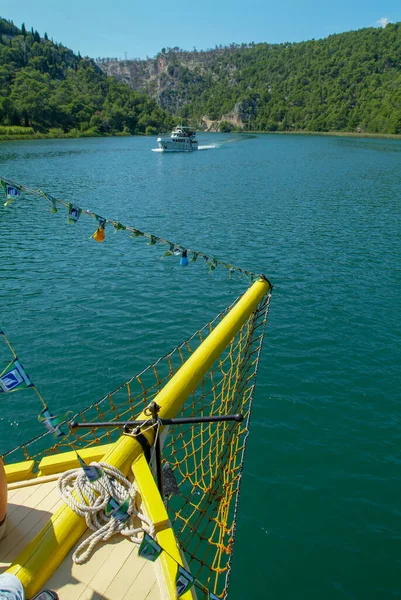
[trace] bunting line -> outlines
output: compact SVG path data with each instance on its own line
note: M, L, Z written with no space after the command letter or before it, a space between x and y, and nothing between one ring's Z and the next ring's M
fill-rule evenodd
M0 335L8 346L13 355L13 360L7 364L5 368L0 373L0 393L8 394L27 389L33 389L37 395L43 406L42 410L38 417L38 421L44 425L45 429L55 437L61 437L65 435L60 426L66 421L65 417L69 414L73 414L71 410L65 415L56 417L50 411L40 393L32 381L30 377L19 360L14 349L5 335L4 331L0 331Z
M252 282L261 276L250 271L225 262L203 252L192 250L179 243L172 242L154 234L142 231L134 227L125 225L116 220L106 218L72 203L60 199L40 189L33 189L5 178L0 178L0 184L6 200L3 206L7 206L12 202L21 197L22 193L33 195L37 197L44 198L51 204L50 212L55 213L58 211L57 205L61 205L67 209L67 222L70 224L76 224L82 214L88 215L97 221L97 229L91 237L98 242L103 242L105 238L105 229L106 225L112 226L115 231L124 230L130 233L132 237L143 237L149 240L148 245L152 246L158 244L165 245L167 248L161 258L172 256L180 256L180 266L188 266L189 262L194 262L199 258L204 260L209 265L209 272L214 271L219 265L227 269L230 278L235 273L250 280Z

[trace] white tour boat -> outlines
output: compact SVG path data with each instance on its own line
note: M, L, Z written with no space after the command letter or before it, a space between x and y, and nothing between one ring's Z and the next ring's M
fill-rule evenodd
M192 128L179 125L174 128L171 134L159 134L157 141L160 150L166 152L190 152L198 149L198 142L196 139L196 133Z

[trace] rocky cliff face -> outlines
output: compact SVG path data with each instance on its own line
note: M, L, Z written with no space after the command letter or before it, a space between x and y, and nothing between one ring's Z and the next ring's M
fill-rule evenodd
M112 76L129 84L132 89L138 91L146 93L156 100L162 108L174 114L187 103L184 84L188 85L202 79L202 65L194 61L188 62L176 59L172 65L172 58L160 53L156 58L145 60L108 61L98 63L100 67L107 75Z
M166 57L161 55L156 58L142 61L140 60L127 60L121 61L107 60L98 62L100 67L107 75L112 76L129 84L131 88L140 92L151 90L154 92L160 87L160 76L167 71L168 63Z
M211 82L215 81L217 77L216 73L208 71L208 67L218 54L224 52L217 49L209 52L177 52L171 51L167 54L162 52L153 59L141 60L127 60L121 61L105 59L98 61L98 66L107 74L127 83L134 90L148 94L165 110L175 115L188 104L192 102L197 93L205 90ZM238 103L232 113L224 115L219 119L213 119L205 114L198 125L209 131L219 131L220 123L225 121L241 129L244 125L242 118L242 108Z

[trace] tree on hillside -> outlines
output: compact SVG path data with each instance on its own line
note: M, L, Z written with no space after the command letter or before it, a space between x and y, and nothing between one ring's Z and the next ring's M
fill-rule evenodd
M40 130L42 130L51 125L51 109L50 105L51 89L51 81L49 75L45 75L29 67L19 70L14 80L10 97L13 108L21 123L26 126L30 126Z
M46 131L51 127L61 128L67 132L72 130L105 133L124 131L140 134L170 127L176 117L184 117L195 123L205 116L214 121L238 122L247 128L262 131L327 131L331 129L401 134L401 23L392 23L383 28L371 28L330 36L326 39L290 44L232 44L228 47L218 46L213 50L187 52L178 47L163 49L157 58L164 57L161 68L156 59L130 61L133 91L125 84L105 74L119 71L114 59L100 59L96 62L75 54L60 43L55 43L44 33L44 40L33 27L28 33L24 23L19 30L11 21L0 19L0 124L28 124L40 131Z

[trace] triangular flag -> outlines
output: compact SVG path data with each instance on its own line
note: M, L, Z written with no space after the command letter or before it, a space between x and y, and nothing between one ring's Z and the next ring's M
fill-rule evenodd
M82 210L80 207L75 206L70 203L68 205L68 215L67 220L69 224L73 224L77 222L81 214Z
M6 203L5 201L4 206L6 206L19 197L21 188L19 186L13 185L10 184L3 180L0 180L0 183L3 189L6 199Z
M111 497L106 507L105 511L106 515L111 516L122 523L129 519L130 515L128 511L130 506L130 498L128 497L120 504L115 498Z
M170 243L169 245L169 249L165 251L165 252L162 257L162 258L170 256L174 254L174 248L175 250L174 244Z
M63 431L59 428L60 422L60 418L53 415L49 410L47 406L45 406L38 418L39 421L42 422L46 429L56 437L61 437L65 435Z
M112 512L118 508L119 504L117 500L116 500L112 497L110 497L110 498L107 505L105 509L105 512L107 516L110 516Z
M57 213L58 210L56 204L56 199L51 195L42 191L42 193L46 199L50 200L49 201L52 205L50 212L55 213Z
M213 257L212 256L211 262L208 262L209 266L209 272L210 272L216 269L217 265L217 262L215 258Z
M180 597L187 591L191 588L194 582L194 577L186 570L182 567L178 565L178 571L176 581L176 593L178 598Z
M12 392L29 387L32 387L33 385L18 359L14 359L1 375L0 378L0 393L7 393Z
M149 534L145 533L142 541L140 546L138 550L138 555L142 557L147 560L154 562L160 555L162 551L161 547Z
M121 230L125 230L126 228L127 227L121 224L121 223L117 221L113 221L112 224L116 231Z
M93 465L87 465L84 461L80 456L76 450L76 454L81 467L83 470L87 478L90 482L92 482L96 481L102 477L103 473L103 472L100 468Z

